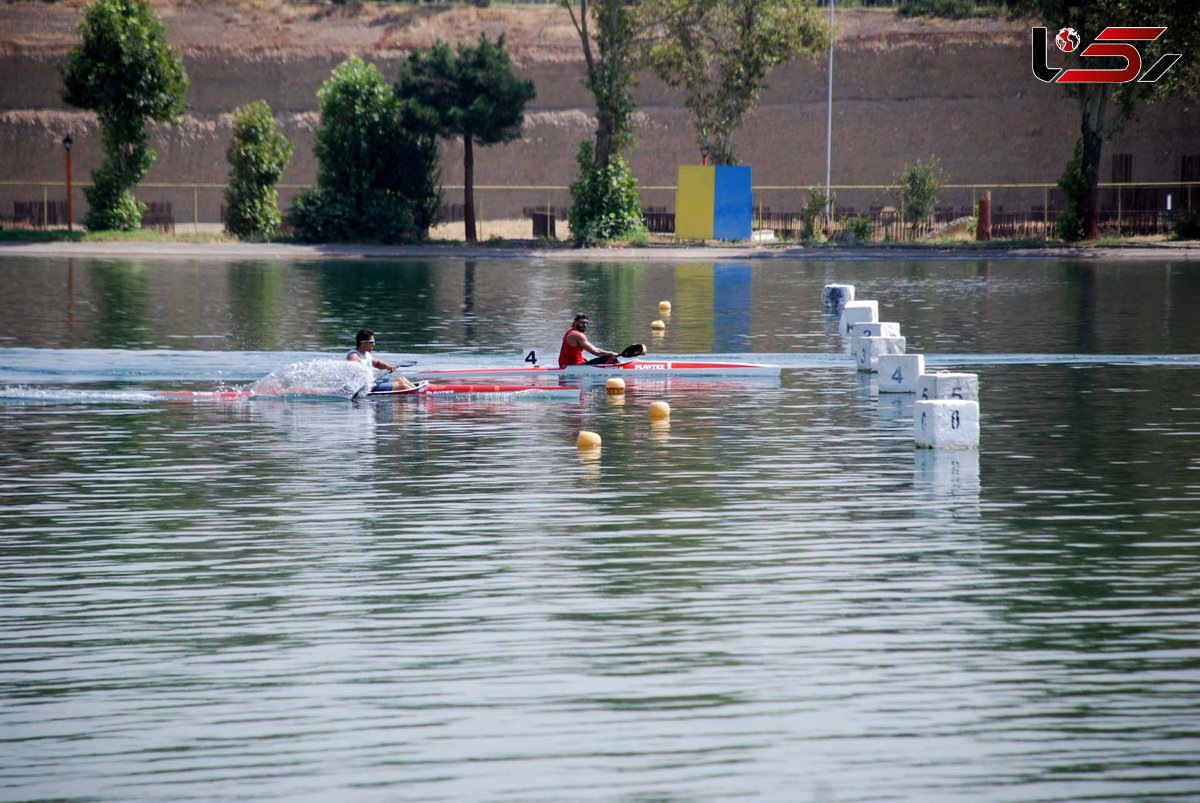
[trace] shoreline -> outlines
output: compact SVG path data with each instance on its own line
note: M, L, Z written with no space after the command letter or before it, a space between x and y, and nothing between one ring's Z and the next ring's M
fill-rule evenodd
M518 241L508 244L470 246L441 243L421 245L309 245L274 243L241 243L133 242L107 241L99 242L0 242L0 257L59 258L126 258L319 261L323 260L467 259L472 260L538 260L558 262L615 262L661 261L694 262L741 260L881 260L898 261L918 259L967 260L1073 259L1078 260L1200 260L1200 241L1186 241L1106 246L1013 247L993 246L834 246L771 245L689 246L661 245L588 248L551 247Z

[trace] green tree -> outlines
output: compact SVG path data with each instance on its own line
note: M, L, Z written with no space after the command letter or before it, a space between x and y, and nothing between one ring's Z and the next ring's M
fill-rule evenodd
M1057 181L1057 187L1064 193L1064 206L1057 216L1056 225L1058 235L1063 241L1074 242L1083 239L1085 234L1083 218L1080 213L1082 201L1087 198L1087 181L1082 172L1081 163L1082 141L1077 139L1074 145L1072 156L1063 173Z
M225 230L230 234L242 238L266 238L275 234L281 221L276 186L293 154L295 148L279 131L268 104L260 100L235 109L233 116L233 129L227 155L231 168L226 192Z
M147 144L146 126L148 122L175 122L184 111L188 80L182 61L167 42L163 24L147 0L94 0L86 9L78 27L80 43L69 52L61 71L64 81L63 99L68 104L97 113L107 160L92 174L93 186L84 188L90 208L83 223L92 230L131 230L139 227L147 206L135 200L130 189L143 179L158 156Z
M578 14L573 0L562 0L580 39L586 67L585 84L596 102L596 130L592 141L582 143L576 157L580 168L579 178L571 185L572 205L569 215L574 241L580 245L639 234L645 230L636 189L636 181L621 155L633 145L633 72L644 63L647 49L660 33L663 20L654 18L655 8L651 4L620 0L578 0Z
M833 205L835 193L831 192L827 194L824 187L813 186L808 188L808 195L804 206L803 213L801 237L806 240L816 237L816 221L824 215L826 210Z
M925 165L919 160L913 165L906 165L896 177L894 185L890 192L900 205L904 220L910 221L915 236L917 227L920 222L929 218L935 208L936 198L942 187L941 172L938 160L934 157Z
M808 0L650 0L658 9L653 16L666 20L666 36L649 46L647 60L660 78L683 93L684 103L693 118L697 145L708 142L712 161L717 164L737 164L737 158L732 141L733 135L756 104L771 69L793 57L814 55L828 43L829 31Z
M318 92L321 115L313 151L318 159L317 188L299 195L289 215L300 239L317 242L344 241L400 242L425 238L439 208L436 142L432 136L410 132L399 125L399 103L376 67L355 56L340 64Z
M428 53L413 52L403 66L394 87L399 103L401 123L409 128L442 137L462 137L464 150L464 198L466 241L476 242L474 195L474 142L485 146L512 141L521 135L525 105L536 96L533 82L514 77L503 34L494 45L482 33L476 47L460 44L453 53L448 45L440 39Z
M630 148L633 143L632 115L634 104L631 92L634 70L640 65L652 26L644 12L645 5L621 0L579 0L578 15L572 0L563 0L580 39L586 67L585 84L595 99L597 124L591 153L593 167L600 168L607 166L612 157Z
M1194 0L1091 0L1084 4L1076 0L1009 0L1007 6L1011 14L1029 18L1048 28L1048 41L1061 26L1074 27L1085 40L1092 40L1109 26L1166 26L1167 30L1158 41L1136 43L1142 55L1143 70L1147 69L1166 53L1185 54L1158 82L1146 83L1135 80L1118 84L1103 83L1063 84L1064 91L1077 100L1080 114L1080 172L1083 182L1074 182L1078 193L1074 201L1080 211L1083 237L1094 240L1098 235L1098 189L1103 142L1117 133L1136 114L1140 107L1172 95L1195 95L1200 84L1200 59L1193 57L1200 49L1200 18ZM1078 51L1064 58L1051 46L1056 62L1068 67L1111 68L1121 69L1126 66L1125 58L1079 58Z

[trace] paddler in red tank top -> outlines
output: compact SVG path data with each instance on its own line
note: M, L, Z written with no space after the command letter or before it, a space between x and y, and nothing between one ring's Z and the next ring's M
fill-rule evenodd
M585 333L589 322L587 313L580 313L575 316L572 327L564 334L559 356L559 367L564 368L571 365L577 365L586 363L583 355L584 351L607 359L594 362L606 362L616 358L616 353L598 348L588 340Z

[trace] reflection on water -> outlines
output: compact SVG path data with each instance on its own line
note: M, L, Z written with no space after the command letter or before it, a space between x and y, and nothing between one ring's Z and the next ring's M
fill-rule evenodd
M982 447L954 453L912 448L912 396L879 394L876 378L855 372L818 306L824 281L847 280L877 296L918 347L953 353L1062 354L1085 345L1109 354L1197 354L1197 335L1181 316L1197 270L1137 265L1144 295L1124 265L1102 270L1037 263L966 265L529 266L490 263L402 265L220 265L104 269L75 264L72 343L44 341L65 313L64 265L2 262L1 368L33 387L93 393L92 402L0 400L0 727L6 738L0 785L4 799L614 800L1072 800L1200 797L1200 758L1193 720L1200 703L1200 373L1194 365L1029 360L980 362ZM789 365L778 382L636 381L619 403L595 385L570 403L414 398L377 401L253 399L200 405L131 397L151 387L216 385L230 373L255 379L312 351L338 357L344 330L385 316L397 353L439 342L448 361L558 341L564 311L589 308L609 341L641 340L661 298L674 302L662 347L812 355ZM582 428L600 433L602 449L585 455L574 444ZM363 300L383 291L398 301L373 314ZM651 423L648 406L669 401L670 422ZM104 273L108 312L88 289ZM226 333L203 351L219 320ZM132 395L104 404L102 392Z
M594 322L589 336L618 350L629 343L651 340L652 352L679 354L732 353L819 353L842 349L820 306L824 283L854 283L858 298L879 300L881 320L900 321L911 348L927 353L1200 354L1200 335L1189 300L1200 296L1200 272L1190 263L1078 263L1043 261L971 262L778 262L579 264L557 267L534 262L458 261L298 263L215 263L0 259L0 345L12 347L216 349L238 351L326 351L353 347L346 341L365 324L379 332L382 352L448 352L524 354L530 349L554 351L575 310L588 311ZM665 334L651 338L649 327L663 298L674 304Z

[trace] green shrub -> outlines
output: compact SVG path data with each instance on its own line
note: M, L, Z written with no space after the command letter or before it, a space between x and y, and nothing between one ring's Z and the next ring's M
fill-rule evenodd
M834 193L830 192L827 196L823 187L808 187L808 194L803 211L801 238L805 240L812 240L816 234L816 220L823 217L827 206L832 206L834 201Z
M1056 218L1056 228L1058 237L1067 242L1075 242L1083 239L1085 232L1081 208L1086 199L1088 191L1087 181L1082 172L1082 141L1077 139L1074 146L1073 154L1056 184L1065 196L1063 209Z
M915 235L917 225L930 217L935 208L937 195L942 187L941 172L937 158L933 156L928 163L924 164L919 160L913 165L906 164L896 177L894 187L889 191L899 204L905 221L910 221Z
M570 187L573 203L567 215L574 241L578 246L591 246L605 241L631 238L645 231L645 225L637 190L637 181L623 159L615 153L607 166L599 168L593 166L593 145L591 141L583 141L577 154L580 176Z
M301 193L296 197L288 214L289 220L295 230L298 239L308 242L344 242L353 239L357 228L352 208L345 198L337 194L326 191L318 187Z
M400 126L397 115L398 103L392 88L385 84L377 68L353 56L337 67L318 93L321 117L314 148L319 163L316 188L298 196L289 215L299 239L312 242L373 241L390 243L425 239L440 206L436 144L432 136L413 134Z
M1175 213L1173 221L1174 234L1176 238L1189 240L1200 239L1200 208L1192 208Z
M874 228L874 221L870 216L862 215L843 217L840 222L843 230L852 235L856 240L866 242L872 239Z
M231 169L226 191L225 231L239 238L265 239L276 233L281 221L276 185L291 158L294 149L291 143L279 132L268 105L263 101L256 101L234 110L233 129L227 156Z
M83 189L89 203L89 210L83 221L88 231L133 231L139 229L148 207L134 198L130 189L149 168L129 168L127 161L129 154L122 155L120 147L113 149L105 163L92 173L93 185Z
M414 221L413 206L410 200L392 191L383 190L375 192L368 198L365 206L364 221L365 227L371 238L383 243L398 243L414 239L415 226Z

